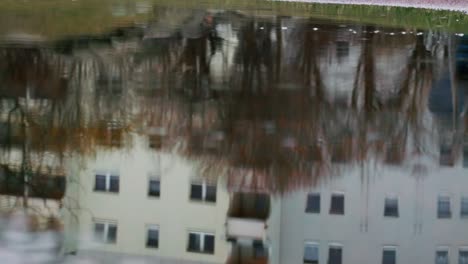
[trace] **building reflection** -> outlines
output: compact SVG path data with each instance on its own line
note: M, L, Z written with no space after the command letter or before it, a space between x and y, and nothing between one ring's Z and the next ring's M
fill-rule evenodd
M60 262L123 263L210 263L244 264L279 263L359 263L363 261L388 263L451 262L468 263L466 220L468 213L467 167L468 153L466 106L468 84L463 74L464 41L444 32L340 24L335 22L300 18L252 17L230 12L158 10L159 17L145 27L120 28L104 36L61 40L43 45L4 46L0 49L1 141L0 197L4 219L11 224L22 223L21 229L32 249L42 237L52 243L43 250ZM4 228L5 251L20 259L22 250L11 249L8 234L13 228Z

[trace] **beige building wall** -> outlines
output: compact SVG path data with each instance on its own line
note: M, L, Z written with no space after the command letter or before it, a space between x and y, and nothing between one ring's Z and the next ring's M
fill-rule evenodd
M120 254L149 256L158 259L171 259L181 261L197 261L201 263L224 263L229 255L230 245L226 240L225 229L226 216L229 204L229 196L224 184L220 180L217 185L217 198L216 203L196 202L190 200L190 185L193 178L197 177L193 163L183 159L178 155L170 153L160 153L149 148L146 137L133 135L133 145L120 150L98 150L95 157L88 158L80 165L76 164L69 166L72 175L68 184L66 202L77 207L74 211L75 216L69 213L65 216L69 233L65 253L77 251L78 255L89 255L97 251ZM103 219L116 221L118 226L117 240L116 244L98 244L92 241L93 219ZM188 231L201 231L215 234L215 251L213 255L187 252L188 238ZM105 193L93 191L95 178L95 173L117 173L120 177L120 193ZM146 227L150 224L159 226L159 249L149 249L145 248L146 238ZM147 195L149 176L159 176L161 183L161 194L159 198L152 198ZM109 260L115 257L111 255Z

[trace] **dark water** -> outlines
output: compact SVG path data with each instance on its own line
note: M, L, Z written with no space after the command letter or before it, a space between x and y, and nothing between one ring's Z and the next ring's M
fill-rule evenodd
M256 16L233 10L196 10L159 8L150 22L131 26L118 26L102 34L72 35L51 40L22 32L7 35L0 41L0 208L0 263L225 263L230 264L357 263L468 263L468 37L439 29L396 28L303 17L268 15Z

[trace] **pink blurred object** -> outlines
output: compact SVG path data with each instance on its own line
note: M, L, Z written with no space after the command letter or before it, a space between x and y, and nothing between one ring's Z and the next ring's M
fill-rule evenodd
M468 13L468 0L272 0L275 1L298 2L319 3L341 4L360 5L370 5L385 6L406 7L425 8L429 9L444 10L459 11L463 12Z

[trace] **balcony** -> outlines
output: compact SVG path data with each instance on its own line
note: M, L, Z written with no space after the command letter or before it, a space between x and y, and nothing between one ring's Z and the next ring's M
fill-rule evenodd
M227 234L228 238L234 239L243 238L248 238L252 239L263 240L266 234L266 224L264 220L249 219L237 218L229 217L227 221Z
M65 175L50 175L33 172L27 173L30 178L27 183L24 178L26 172L17 171L10 169L7 165L2 165L0 168L0 194L4 195L21 196L25 195L26 187L28 191L28 197L33 198L55 199L58 200L62 199L65 193L66 186Z
M227 232L228 237L232 239L247 238L261 240L265 237L266 220L269 216L270 210L270 199L268 194L254 193L249 193L237 192L232 195L230 206L228 213Z
M232 197L228 214L229 217L245 219L249 219L264 220L268 219L270 212L270 198L268 194L262 193L257 193L235 192Z
M232 249L231 254L226 264L268 264L268 257L267 250L264 246L262 242L258 241L248 242L242 241L234 243Z

